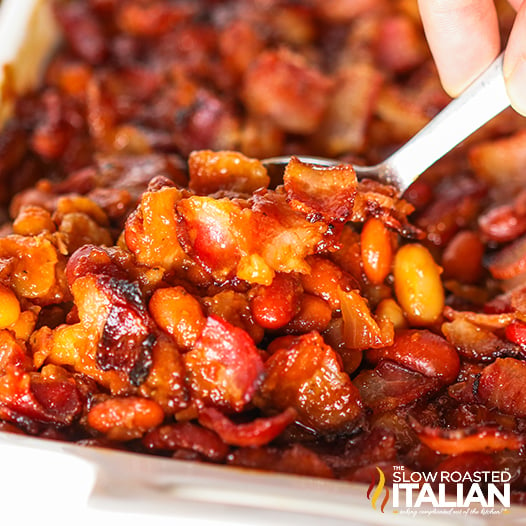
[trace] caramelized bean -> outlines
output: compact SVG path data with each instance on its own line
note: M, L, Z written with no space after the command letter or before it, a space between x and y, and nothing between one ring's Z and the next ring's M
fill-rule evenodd
M1 284L0 285L0 329L8 327L17 321L21 312L19 300L13 291L9 288Z
M444 275L465 283L474 283L478 281L482 274L482 260L485 248L477 233L467 230L458 232L455 236L449 243L444 251L442 258L442 265L444 269Z
M93 406L88 413L87 420L88 425L97 431L105 434L112 440L125 441L141 437L146 432L161 424L164 418L164 413L160 405L151 400L145 398L130 396L132 397L117 397L106 400Z
M395 329L407 328L407 322L404 315L403 311L398 303L394 299L390 298L386 298L379 303L376 309L376 317L379 319L385 319L390 321Z
M401 247L396 253L394 261L394 285L397 298L409 322L417 326L424 326L429 325L439 320L444 306L444 292L440 277L440 269L429 252L423 245L415 244L409 244Z
M155 321L162 329L173 337L180 349L185 350L191 349L197 340L203 329L206 324L206 318L198 301L181 286L176 287L157 289L150 300L149 305L150 312Z
M364 271L369 281L374 284L378 284L382 283L390 272L393 258L393 252L391 242L390 232L385 226L383 222L371 216L366 222L361 233L361 253Z
M276 274L270 286L258 286L255 290L255 294L252 298L250 304L252 313L258 324L267 329L277 329L287 324L294 316L299 308L299 291L297 282L291 277L285 274Z

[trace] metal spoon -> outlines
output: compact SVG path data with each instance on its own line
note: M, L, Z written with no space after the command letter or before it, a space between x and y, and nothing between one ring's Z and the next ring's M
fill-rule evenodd
M465 91L442 110L419 132L403 146L384 161L374 166L354 166L358 178L373 178L395 186L401 194L429 167L471 134L505 109L511 104L506 90L502 69L503 55L502 53ZM343 162L332 159L301 155L296 157L307 163L324 166L335 166ZM268 169L275 167L284 167L290 160L292 156L281 156L261 160Z

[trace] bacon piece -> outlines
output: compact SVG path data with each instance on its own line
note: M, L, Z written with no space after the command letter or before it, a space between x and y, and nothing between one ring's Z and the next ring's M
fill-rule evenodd
M444 323L441 328L442 333L464 359L477 362L485 362L490 361L497 357L509 355L516 355L520 353L520 349L516 346L500 338L492 331L483 327L479 327L473 323L463 318L458 318L449 323Z
M332 85L331 80L316 69L308 64L304 57L284 48L277 51L263 51L256 60L246 72L244 82L244 99L250 112L256 115L269 117L283 129L288 132L306 134L314 132L321 121L328 102Z
M474 171L481 180L487 182L489 186L498 188L508 196L511 197L524 188L525 180L524 172L522 168L526 160L526 130L520 130L508 136L480 143L471 147L469 151L469 161Z
M242 208L236 203L227 199L216 199L209 197L192 196L179 202L177 206L177 211L180 217L179 230L179 238L184 249L190 257L194 258L219 281L234 277L241 256L248 253L250 235L248 231L247 217Z
M374 364L378 363L382 360L391 360L402 365L427 377L437 379L440 383L449 384L455 380L460 370L460 360L454 347L444 338L427 330L410 329L397 331L392 346L369 350L366 358Z
M164 336L160 336L153 345L151 351L151 364L143 374L148 374L139 388L140 393L146 398L152 399L160 405L166 414L172 414L182 410L188 406L190 398L186 380L186 370L184 364L184 360L175 345Z
M332 231L326 223L321 221L311 222L301 213L290 208L287 204L285 195L279 192L259 191L250 199L252 212L250 229L252 239L257 240L256 249L267 264L275 271L308 273L310 269L304 258L323 250L332 250L337 240L330 236Z
M191 153L188 160L189 172L189 187L199 195L207 195L221 190L249 194L260 188L266 188L270 181L266 170L259 160L249 158L239 152L215 152L208 150L196 151Z
M102 370L120 370L128 373L132 384L138 386L144 381L148 374L152 364L152 349L157 337L151 333L153 326L137 283L133 283L111 277L98 276L97 285L110 305L97 348L96 359Z
M119 7L115 16L116 22L119 28L124 32L135 36L144 37L158 37L172 30L179 23L188 19L195 13L195 9L191 4L185 3L181 5L172 5L159 1L154 1L144 5L137 3L126 3Z
M412 419L411 424L416 434L421 442L438 453L450 455L457 455L472 452L493 452L505 450L518 450L525 444L525 438L513 432L503 431L496 428L478 426L474 428L456 429L450 429L436 428L420 425L416 420Z
M351 215L357 186L356 173L351 165L341 165L334 167L321 167L304 163L294 156L286 166L284 176L284 186L291 207L300 211L309 217L316 218L320 217L329 222L346 222Z
M322 458L317 454L301 444L296 443L285 449L279 449L268 446L256 448L250 447L238 449L229 455L228 459L228 463L233 466L278 472L326 478L334 478L334 472Z
M365 62L349 64L339 72L335 78L335 87L331 95L326 112L316 134L316 138L330 157L351 153L360 153L364 151L367 141L368 128L370 124L383 81L382 73L370 64Z
M35 236L21 236L14 234L0 238L0 259L8 260L12 266L9 273L9 280L13 289L19 297L30 299L44 305L57 302L61 299L65 301L69 300L67 291L62 287L59 261L64 261L53 242L55 238L45 233Z
M124 279L125 275L123 269L118 266L115 261L115 250L105 248L94 245L87 244L75 251L69 258L66 267L66 275L69 286L71 287L77 278L81 277L88 274L94 274L110 276L117 278Z
M14 334L8 329L2 329L0 332L0 374L6 374L8 371L13 369L23 371L29 371L32 364L30 357L26 350L25 345L21 341L16 339Z
M499 243L511 242L526 232L526 214L517 212L516 206L509 204L504 204L490 209L482 214L478 218L478 225L483 236L492 241Z
M196 452L203 457L215 462L220 462L225 459L229 451L228 445L213 431L190 422L178 422L178 423L161 426L149 432L143 437L142 442L147 449L151 450L168 451L177 452L182 449Z
M321 16L333 22L348 22L369 10L373 10L383 6L383 0L315 0L314 5Z
M521 417L526 417L526 401L523 395L524 387L526 380L526 363L513 358L499 358L489 365L482 371L478 385L478 395L482 401L490 407L498 409L500 411Z
M445 179L435 190L436 199L420 214L416 220L417 226L426 231L428 239L434 244L441 247L448 243L457 231L469 224L476 216L481 206L481 200L486 195L487 189L483 182L463 176L457 176L453 179Z
M329 432L355 428L362 409L358 392L341 366L340 360L336 352L324 343L320 335L314 331L291 340L287 346L275 351L265 364L266 375L260 387L256 401L257 405L268 411L283 410L292 407L297 410L299 422L320 432Z
M439 389L440 383L437 378L429 377L395 362L383 360L372 370L362 370L354 381L364 405L380 413L406 406Z
M178 229L178 217L175 210L176 205L183 198L180 189L166 187L156 191L148 192L144 194L138 207L127 219L124 234L127 247L135 254L138 263L153 267L160 266L168 270L176 269L181 266L184 258L184 253L179 243L177 235Z
M385 185L373 180L364 179L358 183L357 192L355 199L352 216L349 221L363 223L370 216L376 217L382 221L388 227L399 232L406 237L419 238L423 238L423 233L408 221L407 216L413 212L414 208L410 203L402 199L397 198L395 187Z
M258 418L250 422L238 424L234 423L215 408L203 408L199 414L199 423L204 426L216 432L226 444L244 447L259 447L267 444L280 435L285 429L290 424L295 420L297 414L294 408L289 408L276 416Z
M511 243L503 248L492 257L488 265L490 272L495 279L509 279L519 275L526 270L526 235L522 235Z
M237 412L241 411L252 398L261 381L263 370L263 363L252 340L246 332L213 315L208 317L207 323L193 349L184 355L188 381L193 397L201 403L207 405Z
M383 18L380 24L376 53L379 61L382 66L395 74L406 73L422 64L428 56L428 51L424 42L414 22L408 17L399 14L396 14Z
M522 346L526 346L526 323L517 321L515 321L506 327L505 331L505 335L508 340Z
M21 420L28 419L34 422L64 426L71 425L80 415L83 406L83 402L74 379L66 375L57 378L47 377L43 374L23 372L19 369L12 368L0 378L0 414L2 418L14 422Z
M91 12L87 5L80 3L73 3L69 4L63 4L56 10L57 18L68 42L71 47L79 57L91 64L99 64L105 59L107 52L106 42L100 22Z

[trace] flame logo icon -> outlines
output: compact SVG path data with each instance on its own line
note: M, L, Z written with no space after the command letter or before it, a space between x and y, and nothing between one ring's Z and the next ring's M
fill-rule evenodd
M377 509L376 505L384 489L385 488L385 495L380 506L380 510L383 514L386 504L388 503L390 494L389 488L385 487L385 482L385 476L383 472L380 468L376 467L379 477L378 483L376 486L376 476L373 474L372 480L367 492L367 498L371 501L371 505L373 509Z

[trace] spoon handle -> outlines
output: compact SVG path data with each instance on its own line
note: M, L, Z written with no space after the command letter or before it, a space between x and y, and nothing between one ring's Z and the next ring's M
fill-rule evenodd
M430 166L480 127L497 115L509 106L510 102L506 89L502 69L503 53L462 93L448 105L420 131L409 141L383 163L391 178L397 185L402 192L408 188L413 181Z

